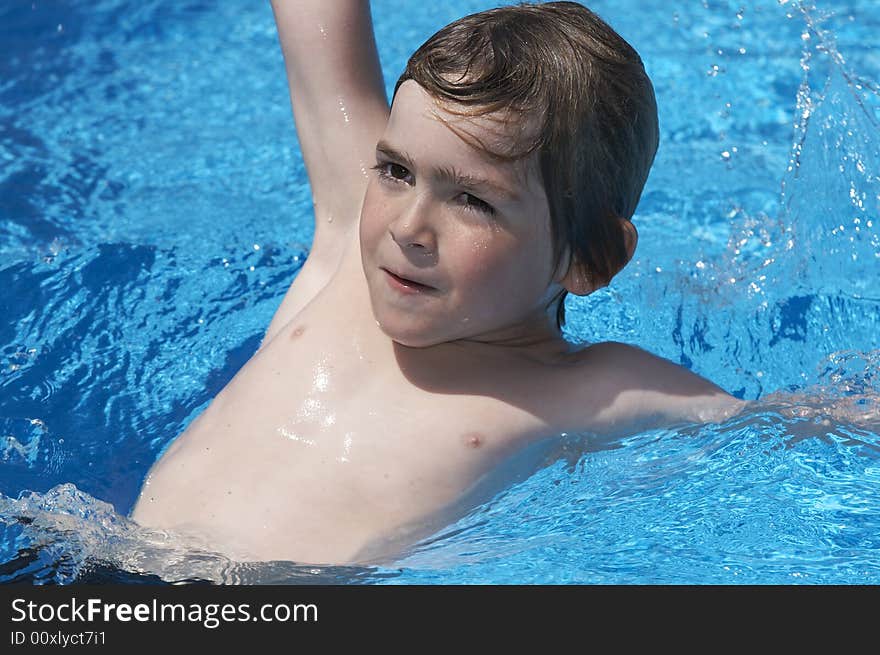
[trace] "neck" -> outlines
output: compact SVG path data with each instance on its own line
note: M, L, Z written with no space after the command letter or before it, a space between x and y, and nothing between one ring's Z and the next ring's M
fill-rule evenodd
M512 353L534 357L542 360L571 353L572 343L566 341L556 324L555 305L552 312L538 311L521 321L470 337L456 340L450 343L458 347L479 351L490 349L494 351L506 350Z

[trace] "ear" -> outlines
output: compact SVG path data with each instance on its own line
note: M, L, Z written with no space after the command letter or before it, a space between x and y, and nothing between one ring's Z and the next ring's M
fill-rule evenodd
M560 282L569 292L580 296L584 296L608 285L610 280L599 279L578 262L572 260L569 249L566 259L567 272ZM637 230L630 220L621 218L621 228L623 232L626 252L626 259L612 275L616 275L633 257L638 241L638 234Z
M626 260L615 274L625 266L632 258L636 249L638 241L638 233L636 228L630 220L621 218L621 227L624 234L626 253L627 253Z

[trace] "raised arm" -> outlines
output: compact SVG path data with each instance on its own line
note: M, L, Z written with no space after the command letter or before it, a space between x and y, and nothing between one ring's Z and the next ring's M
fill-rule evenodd
M367 182L367 171L375 160L375 147L384 129L389 112L371 21L369 3L365 0L271 0L283 53L296 129L311 187L315 217L314 239L306 263L289 288L266 331L261 346L267 344L327 283L336 271L346 244L358 235L355 230Z
M375 147L385 126L389 111L373 32L369 3L365 0L271 0L284 58L296 130L309 178L316 211L316 242L327 232L343 229L357 219L366 186L366 168L373 163Z

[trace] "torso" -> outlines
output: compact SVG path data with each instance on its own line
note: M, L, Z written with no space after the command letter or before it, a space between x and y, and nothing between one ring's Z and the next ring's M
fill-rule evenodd
M419 350L398 345L381 332L373 318L355 230L335 277L268 344L264 344L154 466L131 517L141 524L200 534L220 551L241 559L333 563L370 561L428 534L471 502L504 484L502 463L514 458L530 445L543 442L565 429L567 370L565 362L546 363L496 352L466 357L453 343Z

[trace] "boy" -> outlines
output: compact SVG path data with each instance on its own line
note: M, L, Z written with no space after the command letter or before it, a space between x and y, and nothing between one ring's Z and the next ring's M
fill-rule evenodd
M561 334L564 294L586 295L608 283L633 255L638 235L631 220L657 147L657 121L653 90L636 52L595 15L574 2L506 7L463 18L438 32L411 57L388 109L367 2L273 0L299 140L313 192L316 224L312 252L284 298L256 354L153 466L132 515L137 522L188 534L237 559L286 560L317 564L366 563L390 558L510 482L512 462L534 468L566 433L587 433L597 441L673 423L723 420L744 404L695 374L639 349L621 343L569 344Z

